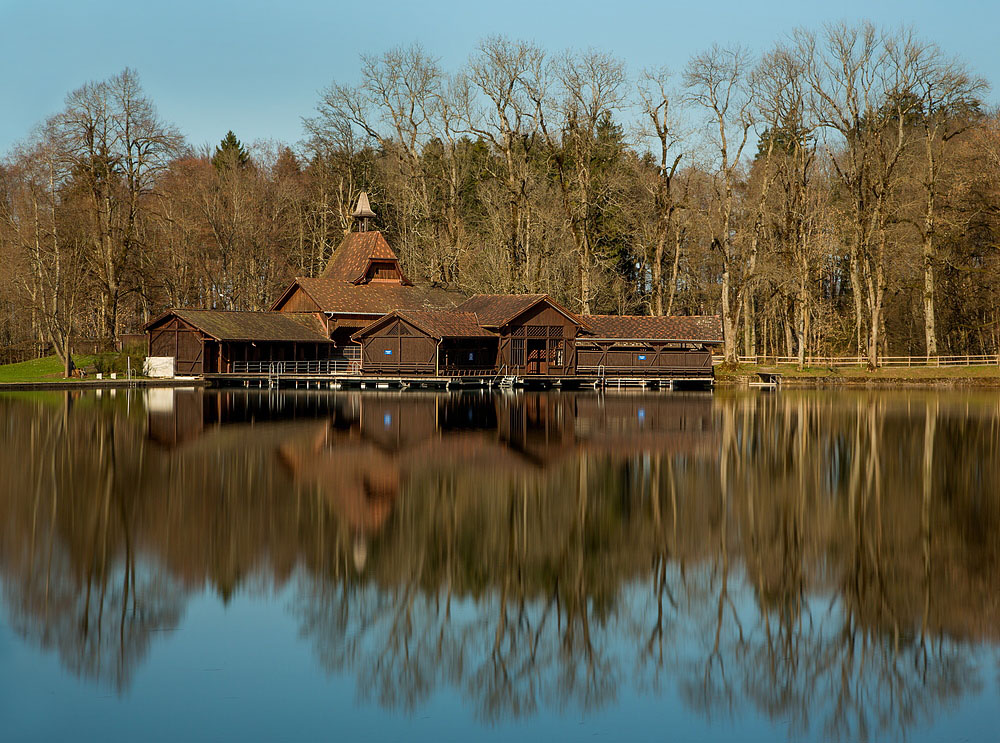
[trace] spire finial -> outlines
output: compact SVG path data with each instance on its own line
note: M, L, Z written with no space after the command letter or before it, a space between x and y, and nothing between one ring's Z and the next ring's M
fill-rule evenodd
M360 231L367 231L368 227L368 219L376 217L370 206L367 192L362 191L359 196L356 208L352 214L355 219L361 219Z

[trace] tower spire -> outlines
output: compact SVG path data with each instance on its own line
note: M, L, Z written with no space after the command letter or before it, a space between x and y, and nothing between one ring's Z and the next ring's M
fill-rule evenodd
M367 192L362 191L359 196L356 208L352 214L353 217L360 220L360 226L359 231L364 232L368 230L368 220L375 217L375 215L370 206Z

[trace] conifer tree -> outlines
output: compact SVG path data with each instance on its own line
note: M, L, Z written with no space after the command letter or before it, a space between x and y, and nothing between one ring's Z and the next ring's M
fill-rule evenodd
M219 171L245 167L249 162L250 158L245 148L232 130L229 130L218 146L212 159L213 166Z

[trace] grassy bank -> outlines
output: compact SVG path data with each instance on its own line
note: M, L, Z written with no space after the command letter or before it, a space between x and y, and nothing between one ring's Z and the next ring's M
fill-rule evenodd
M724 364L715 368L717 382L723 383L738 384L757 378L759 372L781 373L784 383L807 385L843 385L860 384L911 385L918 384L941 385L953 384L1000 385L1000 365L924 367L888 367L870 371L862 366L838 367L809 367L799 370L796 365L734 365Z
M63 382L68 381L63 378L64 368L62 363L55 355L13 364L0 365L0 384L13 383L30 383ZM83 355L74 355L74 361L78 368L86 369L93 366L94 357ZM94 378L91 373L90 378Z

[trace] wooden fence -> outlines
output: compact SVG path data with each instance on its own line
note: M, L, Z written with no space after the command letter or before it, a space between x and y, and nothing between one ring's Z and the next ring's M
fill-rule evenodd
M38 359L51 354L51 345L47 342L30 341L12 345L0 347L0 364L5 364L18 363L34 359Z
M929 356L884 356L879 358L879 367L937 367L962 366L1000 365L1000 354L984 355ZM868 365L868 356L833 357L805 356L804 365L808 367L864 367ZM738 356L739 364L767 366L790 365L798 365L798 356ZM724 356L713 356L713 364L721 364L724 360Z
M145 334L124 334L115 339L81 338L72 338L71 343L72 354L94 355L105 352L120 352L126 349L140 349L146 352L147 340ZM46 341L29 341L7 346L0 346L0 364L17 363L45 357L54 354L52 344Z

